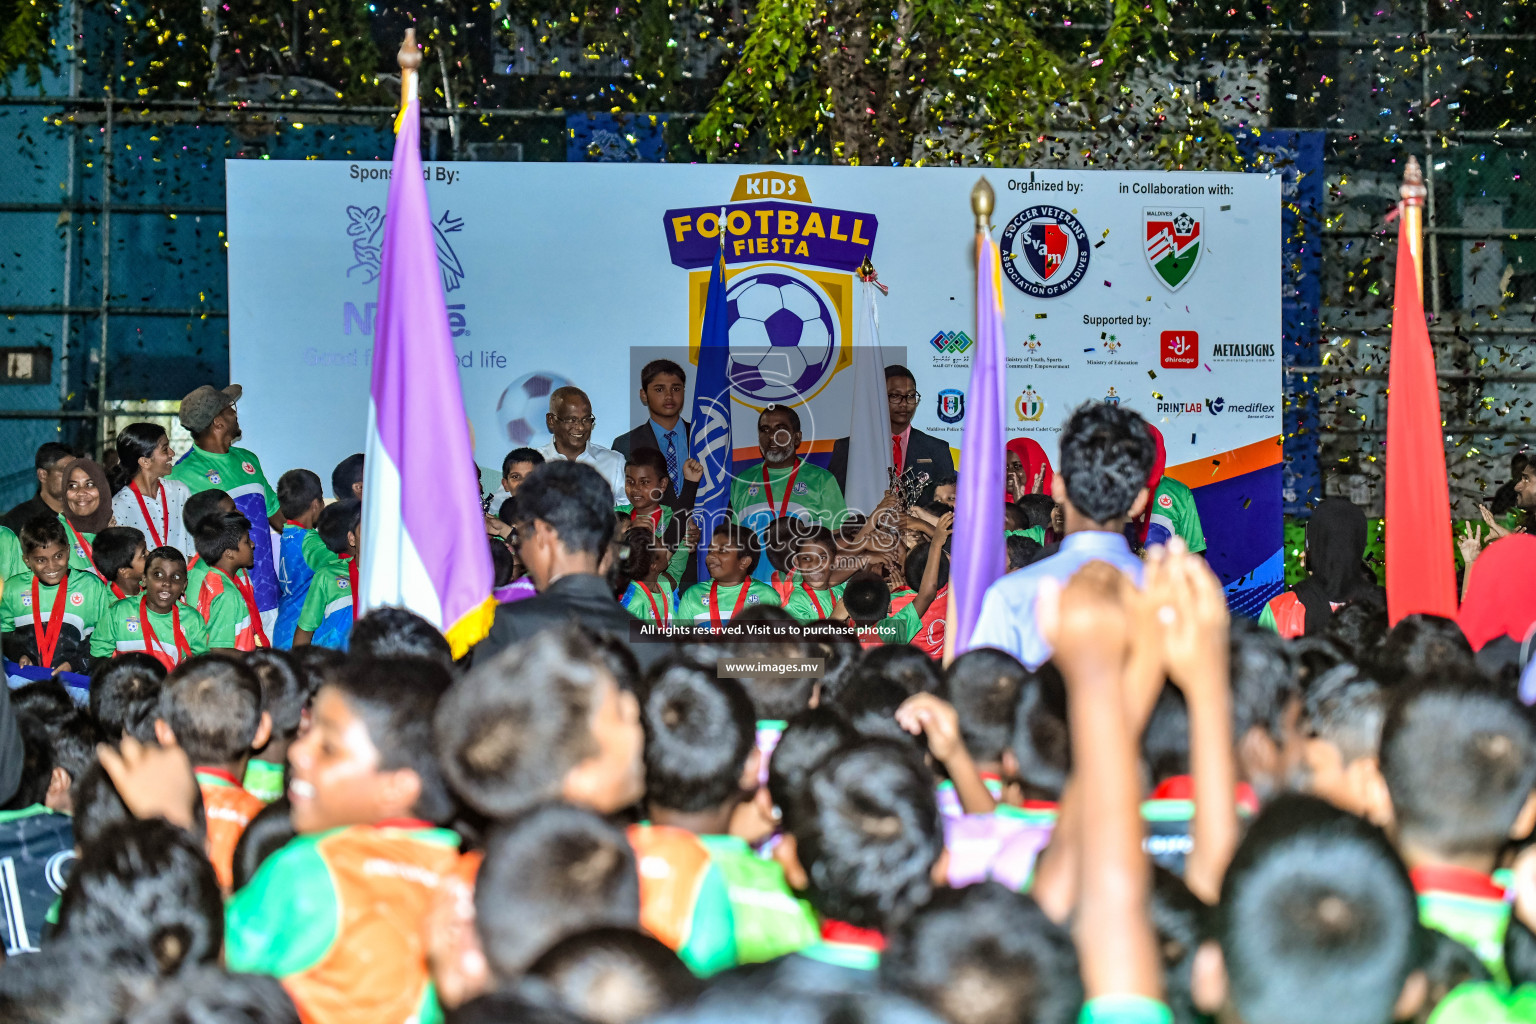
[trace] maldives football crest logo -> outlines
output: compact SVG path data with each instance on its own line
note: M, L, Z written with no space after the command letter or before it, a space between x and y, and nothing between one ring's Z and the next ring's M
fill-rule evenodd
M1191 276L1199 262L1202 249L1203 208L1182 208L1177 209L1144 209L1145 251L1148 262L1157 277L1171 290L1177 291Z
M1060 207L1041 205L1027 208L1012 218L1004 228L1000 242L1000 254L1004 272L1015 287L1034 297L1047 298L1064 294L1078 285L1086 274L1092 248L1085 230L1075 216Z

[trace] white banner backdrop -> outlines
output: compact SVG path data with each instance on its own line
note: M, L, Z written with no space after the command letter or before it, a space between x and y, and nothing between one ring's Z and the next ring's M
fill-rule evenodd
M914 370L922 400L914 423L959 447L974 327L973 222L968 199L978 170L453 162L425 166L445 291L479 463L494 474L510 447L544 443L548 390L570 381L590 394L597 419L594 438L604 444L645 419L637 398L639 366L647 357L697 344L705 286L724 220L738 383L735 431L738 458L756 457L755 410L789 395L785 380L809 400L804 436L821 453L849 430L855 270L867 254L891 292L881 303L882 343ZM1011 434L1036 436L1056 459L1056 434L1072 408L1088 399L1121 400L1162 428L1174 473L1199 488L1202 461L1246 451L1210 477L1228 479L1280 461L1280 177L1244 174L999 170L984 171L997 193L994 231L1004 259ZM246 441L272 475L302 465L322 474L363 444L388 164L377 162L228 160L231 379L246 388L240 411ZM1241 546L1245 573L1278 549L1278 512Z

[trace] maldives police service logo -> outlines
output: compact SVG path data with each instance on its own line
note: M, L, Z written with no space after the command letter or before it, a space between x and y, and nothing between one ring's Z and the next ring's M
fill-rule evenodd
M1202 250L1201 235L1204 208L1152 209L1143 210L1146 259L1157 277L1171 290L1176 291L1190 278L1199 262Z
M1056 206L1039 205L1027 208L1013 217L1004 228L1000 242L1001 261L1004 272L1014 286L1029 295L1041 298L1057 297L1073 289L1083 280L1089 265L1091 246L1085 229L1073 214Z
M959 422L963 418L965 410L965 397L963 391L956 389L943 389L938 393L937 404L937 414L940 420L947 424L953 424Z

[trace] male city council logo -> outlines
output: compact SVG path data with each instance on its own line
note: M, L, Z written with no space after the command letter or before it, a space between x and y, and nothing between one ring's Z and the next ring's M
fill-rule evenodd
M1157 277L1171 290L1176 291L1190 278L1199 262L1202 250L1201 235L1203 208L1152 209L1146 207L1143 212L1146 259Z
M1083 280L1088 268L1091 249L1087 232L1073 214L1056 206L1036 205L1025 209L1013 217L1004 228L1000 242L1001 261L1004 272L1015 287L1031 296L1045 298L1059 296L1073 289Z
M973 340L963 331L939 331L931 338L929 343L935 349L937 353L946 355L965 353L973 344Z
M1044 414L1045 401L1028 386L1023 393L1015 400L1015 407L1017 416L1020 421L1031 422L1038 422Z
M939 391L937 401L937 414L940 420L947 424L953 424L959 422L963 418L965 410L965 399L964 392L960 390L947 388Z
M375 283L381 272L381 255L385 215L379 206L363 207L349 205L346 209L348 219L347 234L352 239L353 265L346 270L350 279L356 272L362 284ZM449 237L463 230L463 220L452 216L451 211L445 210L433 225L434 240L445 293L458 290L465 276L465 271Z

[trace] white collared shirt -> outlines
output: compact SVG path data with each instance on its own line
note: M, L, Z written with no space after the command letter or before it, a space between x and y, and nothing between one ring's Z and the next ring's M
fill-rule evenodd
M625 458L611 449L589 441L585 450L572 461L584 463L598 470L611 485L615 506L628 504L624 488L625 474ZM567 458L563 454L558 452L553 440L538 450L548 462Z

